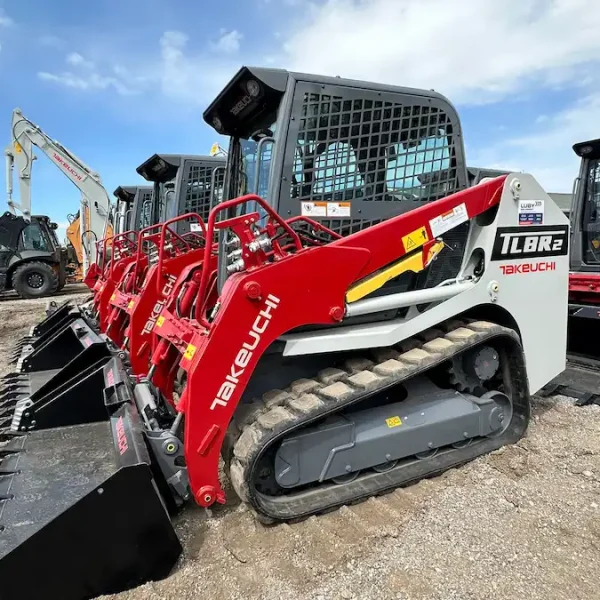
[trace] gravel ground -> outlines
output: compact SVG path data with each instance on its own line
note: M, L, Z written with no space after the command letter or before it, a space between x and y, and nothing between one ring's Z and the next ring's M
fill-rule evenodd
M599 600L598 577L600 564L600 406L576 408L568 398L558 396L534 399L534 417L526 436L518 443L438 477L369 501L296 524L265 527L257 523L229 488L229 503L210 512L191 505L175 523L184 546L184 556L170 578L106 598L111 600L226 599L312 600L347 599L456 600L508 599L547 600ZM6 371L6 351L43 315L44 301L0 300L0 366ZM83 298L78 289L66 288L65 292Z

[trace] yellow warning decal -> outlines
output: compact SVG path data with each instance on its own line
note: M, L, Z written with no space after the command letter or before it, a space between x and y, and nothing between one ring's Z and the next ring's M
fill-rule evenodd
M388 428L392 428L397 427L402 425L402 422L400 417L399 416L395 416L386 419L386 423L388 427Z
M14 145L15 151L18 153L22 153L22 146L17 142L15 142Z
M135 305L135 301L134 300L130 300L127 307L129 309L127 310L131 310Z
M421 227L402 237L402 242L407 253L421 246L426 243L429 239L427 232L425 227Z
M165 320L164 316L159 316L157 319L156 323L156 327L162 327L162 324L163 326Z
M191 360L195 354L195 353L197 349L193 344L189 344L184 354L184 358L188 360Z
M111 301L115 300L116 296L116 295L117 294L113 293L110 298L110 302Z

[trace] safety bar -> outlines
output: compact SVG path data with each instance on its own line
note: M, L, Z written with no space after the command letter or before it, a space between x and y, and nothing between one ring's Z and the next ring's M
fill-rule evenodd
M114 272L115 258L115 252L118 248L120 252L125 249L128 245L129 247L133 246L137 249L138 236L138 232L134 231L128 231L117 235L112 238L106 238L108 239L112 239L113 253L110 263L110 269L109 271L112 277ZM134 239L132 239L128 236L133 236Z
M212 244L208 242L213 239L217 215L222 212L233 208L243 204L254 202L264 209L268 216L280 226L291 236L295 246L299 252L302 248L302 244L298 235L290 226L268 203L256 194L250 194L234 199L225 201L212 209L209 215L206 237L207 242L205 247L202 274L198 296L199 301L198 306L202 308L206 300L206 296L208 287L209 271L208 266L210 262L210 255L212 251ZM204 327L208 328L210 326L203 313L199 317L199 321ZM218 228L223 229L227 228L230 219L226 219L218 223ZM220 260L225 259L221 255Z
M182 243L189 249L190 247L189 242L168 226L180 221L195 219L200 226L205 242L205 247L211 248L211 244L206 236L206 226L202 218L196 213L187 213L168 220L162 224L158 252L158 266L157 289L159 296L162 292L161 278L166 242L166 235L167 231Z
M137 284L142 257L144 254L144 241L152 241L152 237L160 235L158 231L153 235L146 235L153 230L157 230L161 227L160 223L146 227L140 230L138 240L135 264L133 278L134 291L137 291Z

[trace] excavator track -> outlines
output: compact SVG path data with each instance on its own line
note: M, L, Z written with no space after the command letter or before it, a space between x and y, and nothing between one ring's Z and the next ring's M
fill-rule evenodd
M228 431L223 450L226 469L237 494L250 505L262 522L293 521L356 503L456 467L508 444L516 443L527 429L530 412L529 394L522 350L519 338L514 330L486 321L458 322L454 320L403 342L394 348L378 349L346 360L342 368L325 368L315 378L296 380L285 390L273 390L264 394L261 400L239 406ZM474 438L443 448L429 457L403 459L388 469L366 469L351 481L325 482L302 488L268 493L255 487L270 453L286 436L383 391L387 391L431 370L453 362L458 355L491 342L499 351L504 393L511 399L512 409L510 420L498 435Z

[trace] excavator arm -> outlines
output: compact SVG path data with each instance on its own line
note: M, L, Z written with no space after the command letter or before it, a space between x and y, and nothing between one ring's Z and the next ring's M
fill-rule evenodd
M18 215L17 211L21 212L24 218L28 223L31 218L31 171L32 163L35 158L32 147L32 142L28 137L24 136L20 141L14 139L5 150L6 170L7 202L10 214ZM15 166L17 168L19 180L19 203L13 198L13 178ZM16 115L13 111L12 129L14 128Z
M14 109L12 118L11 129L12 144L6 152L7 158L8 202L11 210L20 209L27 218L31 211L31 165L34 158L31 147L35 146L41 150L81 192L80 225L81 242L76 244L71 241L83 263L83 272L87 274L88 266L96 260L96 241L105 237L109 223L110 205L110 198L101 181L100 176L69 150L43 132L41 128L25 117L19 109ZM15 203L12 197L12 171L17 165L20 184L20 204ZM77 250L82 244L83 252Z

